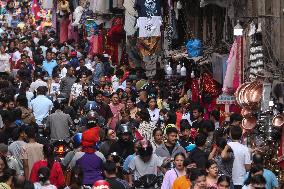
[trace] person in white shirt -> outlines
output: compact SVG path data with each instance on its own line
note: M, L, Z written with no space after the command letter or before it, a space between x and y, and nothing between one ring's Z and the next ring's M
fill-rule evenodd
M0 48L0 72L8 72L8 74L11 70L10 69L10 62L9 62L11 57L10 56L9 54L5 52L5 49L2 45Z
M43 86L41 86L37 88L37 97L31 101L31 107L33 111L36 121L37 124L41 125L44 118L45 118L49 115L51 110L52 110L53 106L53 105L52 101L48 99L45 95L46 95L48 90L47 87Z
M226 159L227 155L228 157L229 151L233 151L234 157L233 167L232 172L232 178L234 186L235 189L241 189L245 180L246 174L246 172L250 170L251 166L251 158L249 150L246 146L240 143L240 142L242 135L242 128L239 126L231 126L230 129L230 136L233 142L229 142L225 148L222 152L221 156Z
M45 72L36 72L35 75L36 80L35 81L31 83L30 88L30 90L33 94L37 89L38 87L43 86L48 87L47 81L46 83L45 81L43 80L47 78L44 78L47 73Z

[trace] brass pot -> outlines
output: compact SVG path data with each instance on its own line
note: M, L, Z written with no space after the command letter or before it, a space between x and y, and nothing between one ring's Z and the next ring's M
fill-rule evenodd
M247 130L251 130L255 128L253 127L255 127L257 123L257 119L253 116L251 116L244 118L242 121L242 128Z
M242 116L245 117L250 117L252 113L252 110L248 108L242 108L241 113Z
M273 118L272 122L273 126L278 127L282 127L284 124L284 115L283 114L279 114L274 117Z

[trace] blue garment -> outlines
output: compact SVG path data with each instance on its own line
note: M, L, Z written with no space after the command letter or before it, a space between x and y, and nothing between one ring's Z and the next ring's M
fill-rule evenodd
M93 74L93 80L95 84L99 84L99 79L102 75L103 76L104 71L103 68L103 64L101 63L97 63L95 66L95 70Z
M72 66L75 70L78 66L79 68L79 62L78 58L73 58L69 61L68 65Z
M136 155L134 154L130 155L129 155L124 162L123 166L123 170L127 172L129 171L129 166L130 162L134 159Z
M263 175L266 181L266 186L265 184L266 189L278 188L279 184L277 179L275 175L272 171L265 169L264 170ZM247 173L245 181L248 177L249 173Z
M57 65L57 62L54 60L52 60L49 62L46 60L44 61L43 62L42 70L43 70L47 72L48 72L48 73L51 78L53 70Z

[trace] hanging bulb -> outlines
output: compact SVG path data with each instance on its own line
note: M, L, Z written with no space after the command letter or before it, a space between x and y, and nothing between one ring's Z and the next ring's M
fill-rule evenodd
M169 64L167 68L167 73L166 71L167 75L172 75L172 69L170 63Z
M177 70L177 74L180 74L181 72L181 67L180 62L179 62L176 69Z
M186 67L184 65L184 63L181 69L181 74L180 72L181 76L186 76Z
M191 77L192 79L196 77L195 76L194 71L191 72Z

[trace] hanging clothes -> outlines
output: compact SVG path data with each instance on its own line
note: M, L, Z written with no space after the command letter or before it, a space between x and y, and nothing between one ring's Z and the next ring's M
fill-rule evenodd
M136 9L138 12L138 16L141 17L162 16L161 15L161 0L138 0L135 5Z
M138 50L142 57L149 56L150 56L156 53L161 50L161 38L159 37L150 37L148 38L138 38L137 45Z
M137 19L137 23L136 27L139 28L139 37L146 37L161 36L161 33L160 28L162 24L162 20L161 16L154 16L150 17L140 17Z
M42 8L45 9L52 9L54 4L53 1L54 0L43 0L42 3Z
M60 43L63 43L67 41L68 39L68 28L70 21L68 17L66 18L63 17L60 24Z

